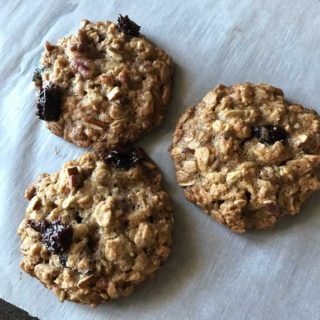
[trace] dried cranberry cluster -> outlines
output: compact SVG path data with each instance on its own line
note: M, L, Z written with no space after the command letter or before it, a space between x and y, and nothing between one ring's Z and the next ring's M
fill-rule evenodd
M286 130L278 126L271 125L267 125L265 126L255 126L251 128L251 136L254 137L258 138L262 143L267 144L273 144L277 141L285 141L288 137Z
M60 89L56 86L52 84L50 84L39 91L37 99L37 106L36 104L37 109L36 114L41 120L50 121L55 121L59 119L61 111L61 93Z
M123 147L118 146L111 149L104 149L100 150L100 155L103 160L109 165L116 168L121 169L127 170L135 166L137 163L142 161L145 157L145 156L142 150L138 148L130 146L121 146Z
M141 27L129 18L128 15L124 16L123 17L120 13L118 20L117 21L117 27L119 31L131 36L138 36Z
M51 222L44 220L38 222L34 220L30 220L28 223L29 226L36 231L41 233L42 238L41 240L43 244L47 247L49 251L55 254L60 254L68 250L72 242L72 237L73 231L71 225L65 225L59 220Z

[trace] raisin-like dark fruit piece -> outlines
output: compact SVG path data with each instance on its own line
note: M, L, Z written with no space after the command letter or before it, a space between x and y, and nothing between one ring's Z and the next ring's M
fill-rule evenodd
M69 249L70 246L72 242L72 227L67 225L62 224L60 221L54 221L49 228L48 227L43 235L42 241L47 247L50 252L55 253L60 253L64 252Z
M138 162L142 161L145 157L144 153L141 149L130 146L126 146L120 147L121 146L110 149L101 150L100 153L101 156L104 161L111 166L116 168L121 169L127 170L135 166Z
M72 233L73 233L71 225L65 225L59 220L51 222L44 220L40 222L37 222L33 220L29 220L28 225L36 231L41 233L42 237L42 243L47 247L49 251L56 254L64 252L68 250L72 242Z
M251 128L251 136L254 137L258 138L262 143L267 144L273 144L277 141L285 141L288 137L288 133L282 127L271 125L267 125L265 126L255 126Z
M56 85L50 84L39 91L37 99L37 109L36 114L41 120L50 121L55 121L59 119L61 111L61 91Z
M123 16L120 14L117 21L117 27L119 31L131 36L138 36L141 27L129 18L128 15L124 16Z

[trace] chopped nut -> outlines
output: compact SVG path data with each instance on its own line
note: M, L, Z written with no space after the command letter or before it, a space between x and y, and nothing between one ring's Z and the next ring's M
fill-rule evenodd
M96 69L95 63L90 60L82 56L76 55L75 56L71 62L70 65L72 69L80 74L84 79L88 79L92 77Z
M195 181L194 180L187 182L182 182L178 184L183 187L190 186L191 186L195 184Z
M108 75L106 74L102 74L99 78L101 83L106 84L108 86L113 86L114 84L114 80L113 76Z
M50 42L46 41L45 43L45 47L46 51L50 52L53 51L56 47L56 46L51 44Z
M93 281L94 275L88 275L90 276L86 276L78 281L77 286L79 288L86 288L90 282L92 279Z
M118 78L123 88L127 88L128 86L129 79L128 77L128 73L126 69L123 70L119 73Z
M186 148L182 148L181 151L181 153L187 153L194 154L195 152L195 150L187 147Z
M115 100L119 98L120 98L121 94L121 91L119 87L118 86L114 87L107 95L107 98L111 101Z
M106 128L108 125L108 124L104 122L94 118L86 118L85 117L84 122L88 124L92 127L99 130Z
M74 188L81 186L82 180L80 175L70 175L69 178L69 186L71 189Z
M33 210L39 210L41 207L41 200L38 198L36 198L36 200L33 205Z
M79 172L77 167L68 167L67 170L69 176L73 175L77 175Z

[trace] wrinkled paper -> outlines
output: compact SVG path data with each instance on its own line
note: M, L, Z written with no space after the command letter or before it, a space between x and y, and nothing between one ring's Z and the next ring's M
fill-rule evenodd
M112 1L2 0L0 15L0 194L1 201L0 220L0 297L45 320L72 319L159 319L320 319L320 231L320 207L319 194L313 195L303 208L301 215L285 218L271 230L237 235L215 222L195 206L187 202L175 181L172 163L167 151L178 116L189 106L198 102L207 91L219 83L231 84L245 81L270 83L283 89L288 99L320 110L319 76L320 72L320 2L315 0L215 0L190 1L176 0L153 1L141 0ZM162 270L151 280L140 286L130 297L117 300L94 309L68 302L61 304L55 296L37 281L20 270L19 240L16 230L23 216L27 202L23 198L24 189L41 173L57 171L65 162L78 156L85 151L51 134L34 115L34 91L31 79L46 40L53 42L78 29L81 19L98 20L116 20L119 13L127 14L142 27L141 32L171 55L176 64L174 96L161 126L141 139L139 143L159 165L164 175L165 187L173 199L175 220L174 241L172 254Z

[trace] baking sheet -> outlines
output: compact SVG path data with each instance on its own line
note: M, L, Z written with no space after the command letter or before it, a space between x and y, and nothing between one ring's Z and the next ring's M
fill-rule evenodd
M55 0L35 1L2 0L0 14L0 198L0 297L24 309L41 319L142 319L320 319L320 270L319 266L320 248L320 207L319 194L312 196L303 209L301 215L284 219L271 230L263 232L250 232L244 235L234 234L205 215L197 208L184 199L182 192L175 182L173 169L167 150L177 118L186 107L199 101L206 92L218 83L230 84L243 81L266 82L282 88L289 99L317 109L320 98L319 82L320 68L320 2L315 0L240 0L192 1L176 0L154 1L139 0L113 1L59 1ZM142 26L142 32L170 54L176 63L174 97L164 122L158 129L138 141L158 164L164 173L165 185L173 198L175 213L174 245L170 258L155 279L140 286L133 295L93 309L67 302L61 304L52 293L19 269L19 240L15 233L27 205L23 197L24 188L41 172L51 172L60 168L64 162L85 152L53 135L34 117L34 93L31 80L33 70L37 65L45 40L55 41L61 37L76 30L82 17L92 20L116 20L118 13L127 14Z

